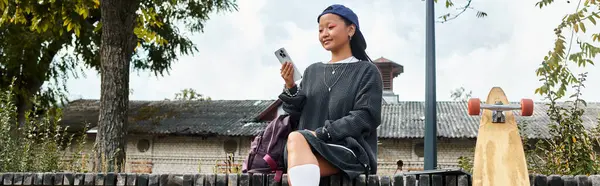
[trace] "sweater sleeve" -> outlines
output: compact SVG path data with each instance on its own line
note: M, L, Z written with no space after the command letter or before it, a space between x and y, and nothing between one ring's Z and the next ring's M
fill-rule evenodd
M291 96L284 92L279 95L279 99L283 100L282 101L282 107L284 111L293 116L299 116L302 111L306 97L304 92L301 87L302 87L302 83L299 84L301 85L294 86L288 91L292 94L296 94L295 96Z
M355 101L353 109L345 116L336 120L326 120L324 126L315 130L315 132L318 138L325 141L337 141L347 137L353 137L357 138L364 134L371 132L372 130L376 130L381 122L381 112L383 88L381 76L377 68L373 67L368 70L360 80L359 89L354 100Z

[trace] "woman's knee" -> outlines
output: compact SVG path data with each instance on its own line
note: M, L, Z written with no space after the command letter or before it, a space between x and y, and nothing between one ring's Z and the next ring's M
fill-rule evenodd
M287 148L295 150L296 149L300 146L300 147L306 144L307 144L306 140L304 137L300 132L294 131L289 134L287 140Z

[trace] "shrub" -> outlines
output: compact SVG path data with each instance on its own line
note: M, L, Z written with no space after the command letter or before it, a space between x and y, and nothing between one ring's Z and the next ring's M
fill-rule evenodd
M85 137L84 133L78 134L71 134L67 133L67 128L61 127L59 123L61 116L61 108L57 106L43 107L39 107L39 98L35 97L33 101L35 109L27 113L26 121L23 126L19 126L16 117L16 107L13 102L12 86L7 90L0 90L0 148L0 172L56 172L65 171L84 172L87 170L86 163L86 158L82 158L83 147L85 143ZM72 153L71 158L64 159L68 154ZM74 147L72 151L68 149Z

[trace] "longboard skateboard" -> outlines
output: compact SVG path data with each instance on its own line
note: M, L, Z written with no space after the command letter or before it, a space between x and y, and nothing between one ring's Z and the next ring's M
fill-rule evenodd
M530 99L522 99L519 105L510 104L503 90L498 87L493 87L489 93L486 101L483 105L478 98L471 98L468 103L468 111L469 115L479 115L481 112L481 118L477 138L474 156L472 180L474 186L523 186L530 185L529 176L522 142L512 110L520 110L522 116L531 116L533 113L533 101Z

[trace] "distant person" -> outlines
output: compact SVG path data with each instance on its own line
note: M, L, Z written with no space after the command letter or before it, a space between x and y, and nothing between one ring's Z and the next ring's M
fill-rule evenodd
M397 163L397 168L395 172L394 173L394 174L406 172L403 170L403 162L402 160L398 160Z
M293 80L293 64L288 62L282 64L281 75L285 82L284 92L279 97L283 102L283 109L292 116L292 122L298 122L298 131L293 132L289 135L284 156L291 186L318 186L321 176L329 176L340 172L352 179L361 174L377 174L377 128L381 121L382 93L382 82L381 75L377 67L365 52L366 42L361 32L357 15L350 9L342 5L335 4L328 7L317 17L319 41L324 49L331 52L331 59L325 62L314 63L305 69L303 77L298 87Z

